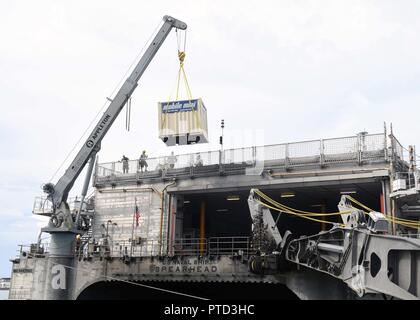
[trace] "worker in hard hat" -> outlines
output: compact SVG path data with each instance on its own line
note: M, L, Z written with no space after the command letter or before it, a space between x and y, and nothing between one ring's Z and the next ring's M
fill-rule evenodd
M76 249L77 254L78 253L80 248L81 240L81 236L82 235L78 234L76 236L76 247L75 245Z
M143 173L143 168L145 168L146 173L147 171L148 165L146 160L148 157L145 150L144 149L140 157L139 162L141 172Z
M197 154L195 165L197 167L199 167L203 166L203 160L201 159L201 155L199 154Z

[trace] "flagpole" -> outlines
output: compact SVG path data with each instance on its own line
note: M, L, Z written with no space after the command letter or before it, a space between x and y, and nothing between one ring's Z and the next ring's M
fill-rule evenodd
M135 196L135 205L133 215L132 227L132 231L131 244L130 257L132 257L133 253L134 236L134 223L136 212L137 203L137 199Z

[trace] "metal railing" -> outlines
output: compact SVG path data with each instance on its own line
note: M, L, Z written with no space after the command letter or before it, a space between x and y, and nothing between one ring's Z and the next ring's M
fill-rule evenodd
M391 146L393 153L394 160L404 160L404 148L397 138L395 136L391 135Z
M241 236L235 237L215 237L200 239L202 238L192 238L174 239L173 252L175 256L244 256L246 257L250 255L254 252L251 247L251 242L249 237Z
M208 246L208 239L192 238L184 238L180 239L175 239L173 243L173 254L176 256L193 256L206 255Z
M17 251L16 258L25 257L36 257L43 256L48 253L49 253L49 242L44 242L39 245L37 244L21 245L17 246L20 248Z
M46 196L38 196L40 197L36 197L34 203L32 212L34 213L32 214L43 215L48 215L52 213L53 211L53 209L52 202L48 200Z
M215 237L209 239L208 254L211 256L219 256L226 255L233 256L237 255L244 256L249 256L255 253L251 246L251 241L249 237Z
M251 247L250 237L239 236L241 237L214 237L202 239L198 238L185 238L173 240L170 252L176 256L221 256L225 255L232 256L242 256L247 257L254 252ZM111 241L106 244L99 244L87 243L77 248L76 253L79 257L98 257L105 258L110 257L114 258L137 257L155 257L160 255L161 246L159 240L147 240L145 239L139 242L123 241ZM166 252L165 248L162 252Z
M140 179L147 178L159 178L206 174L220 172L233 173L237 172L244 173L247 168L251 168L262 164L264 168L280 167L286 169L315 165L324 166L342 163L352 163L359 165L368 162L388 160L385 133L379 134L360 134L356 136L328 139L324 139L291 143L232 149L221 151L213 151L152 158L147 159L147 171L141 171L138 160L132 160L128 162L128 167L124 170L122 162L101 163L96 167L95 181L98 182L130 178ZM402 154L403 150L399 142L395 140L395 152L403 159ZM201 161L196 160L200 154Z
M53 209L52 202L48 200L46 196L38 196L40 197L36 197L34 202L33 209L33 214L42 215L50 215L53 211ZM79 210L80 207L81 197L70 197L68 200L69 207L71 212L75 210Z
M91 256L106 257L120 258L129 257L149 257L158 256L160 251L160 245L158 240L147 240L145 239L140 242L132 241L128 240L118 241L110 241L104 244L90 243L83 244L78 251L79 256L86 258Z
M396 172L394 176L394 181L397 180L404 180L405 182L405 186L404 190L408 190L413 188L417 188L420 184L420 174L419 170L414 172Z
M255 253L252 247L250 237L242 236L234 236L232 237L189 238L174 239L172 243L172 251L175 256L242 256L247 257ZM129 240L115 241L109 240L102 244L89 242L75 244L74 250L75 256L88 258L94 256L105 258L105 257L122 258L126 256L133 257L154 257L160 255L161 246L159 240L151 239L142 239L138 242ZM17 257L26 256L38 256L47 254L49 251L49 242L43 242L38 246L37 244L25 245L20 245L18 252Z

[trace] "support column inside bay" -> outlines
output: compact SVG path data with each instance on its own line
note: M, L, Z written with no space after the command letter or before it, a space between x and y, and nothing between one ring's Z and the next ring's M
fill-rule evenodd
M200 255L203 256L205 252L206 248L205 249L206 228L205 230L206 212L206 203L204 199L201 201L200 212L200 227L199 231L200 243L199 250L200 248Z

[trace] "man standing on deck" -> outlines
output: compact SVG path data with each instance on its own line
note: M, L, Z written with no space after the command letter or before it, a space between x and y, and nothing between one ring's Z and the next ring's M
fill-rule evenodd
M121 161L123 164L123 171L124 175L126 173L128 173L129 167L129 166L128 162L129 158L127 158L124 154Z
M172 151L170 156L169 156L167 161L170 169L173 169L175 166L176 161L177 163L177 157L175 156L173 151Z
M144 150L141 155L139 161L141 171L143 174L143 167L147 173L147 169L148 165L146 161L146 159L149 157L146 155L146 151Z
M201 159L201 155L198 153L196 158L195 167L202 167L203 165L203 160Z

